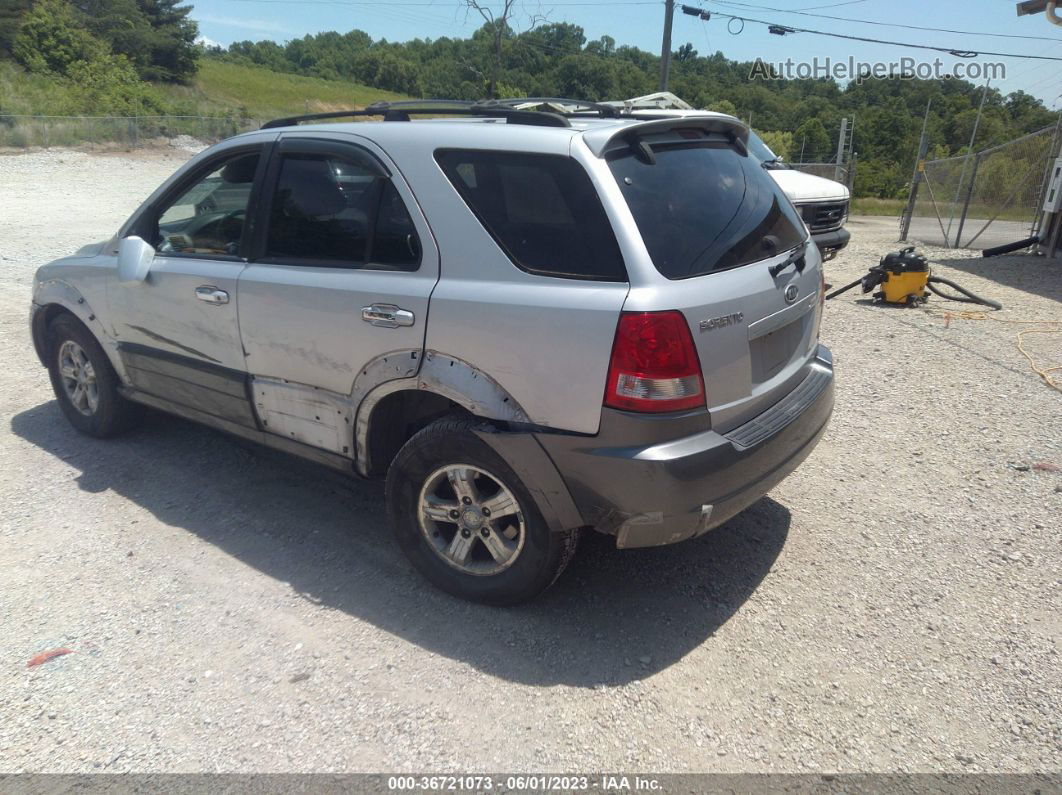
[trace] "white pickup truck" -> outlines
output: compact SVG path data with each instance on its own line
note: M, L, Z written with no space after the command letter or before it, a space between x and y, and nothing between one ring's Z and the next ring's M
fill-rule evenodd
M844 224L848 216L850 193L846 186L838 182L800 171L782 161L751 129L749 139L749 152L759 160L797 208L810 231L813 239L825 260L831 259L849 243L850 235Z

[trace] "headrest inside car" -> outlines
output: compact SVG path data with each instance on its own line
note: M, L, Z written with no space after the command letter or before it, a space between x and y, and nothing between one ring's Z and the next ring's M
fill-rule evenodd
M238 158L230 162L224 166L221 172L221 179L226 183L247 183L253 181L258 161L258 154L249 154Z
M315 159L288 158L284 161L280 181L279 190L285 201L286 209L290 212L310 217L319 217L337 214L346 208L346 201L333 173L326 161Z

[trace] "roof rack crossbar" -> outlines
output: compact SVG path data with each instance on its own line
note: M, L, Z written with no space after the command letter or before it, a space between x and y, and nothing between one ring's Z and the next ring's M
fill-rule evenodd
M261 129L271 129L296 125L302 122L371 116L380 116L385 121L409 121L411 115L463 115L502 118L511 123L537 126L570 127L568 120L560 113L519 109L499 103L462 101L458 100L423 100L417 101L378 102L364 108L294 116L275 119L262 124Z

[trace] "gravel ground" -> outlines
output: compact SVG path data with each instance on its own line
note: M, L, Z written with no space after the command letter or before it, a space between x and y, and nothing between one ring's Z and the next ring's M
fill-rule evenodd
M356 482L172 418L156 417L131 436L105 443L81 437L63 421L29 343L26 320L32 274L37 265L108 235L188 153L173 149L132 155L51 151L0 157L0 332L8 364L0 374L0 613L0 771L734 771L1058 771L1062 760L1059 523L1062 482L1062 395L1044 386L1014 345L1018 325L867 305L853 292L829 303L822 334L837 358L837 409L826 436L811 458L767 498L700 541L657 550L619 552L591 537L561 581L536 603L508 611L468 605L435 592L411 571L388 535L380 485ZM931 248L937 272L1005 303L1002 319L1060 319L1062 264L1015 258L983 261ZM835 286L854 279L896 243L894 220L852 219L853 243L826 273ZM1029 335L1027 348L1044 364L1062 363L1062 335ZM33 655L59 646L75 652L29 669Z

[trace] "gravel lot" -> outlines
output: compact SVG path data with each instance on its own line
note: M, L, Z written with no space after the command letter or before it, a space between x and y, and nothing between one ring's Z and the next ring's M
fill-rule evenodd
M8 364L0 374L0 617L0 771L788 771L1059 771L1062 758L1060 543L1062 395L1045 387L1015 346L1016 324L944 318L939 313L868 306L855 291L829 303L822 334L837 358L838 402L832 425L813 456L766 499L698 542L656 550L619 552L591 537L561 581L536 603L508 611L468 605L435 592L410 570L388 534L380 484L356 482L175 419L156 416L134 435L105 443L81 437L63 421L29 341L25 319L35 267L109 234L188 153L172 149L134 154L52 151L0 156L0 334ZM937 272L1005 303L1005 320L1061 320L1062 265L1025 258L982 260L931 248ZM853 245L826 270L835 286L854 279L896 244L894 219L853 219ZM1062 364L1062 335L1028 335L1027 347L1042 364ZM60 646L75 652L29 669L33 655Z

